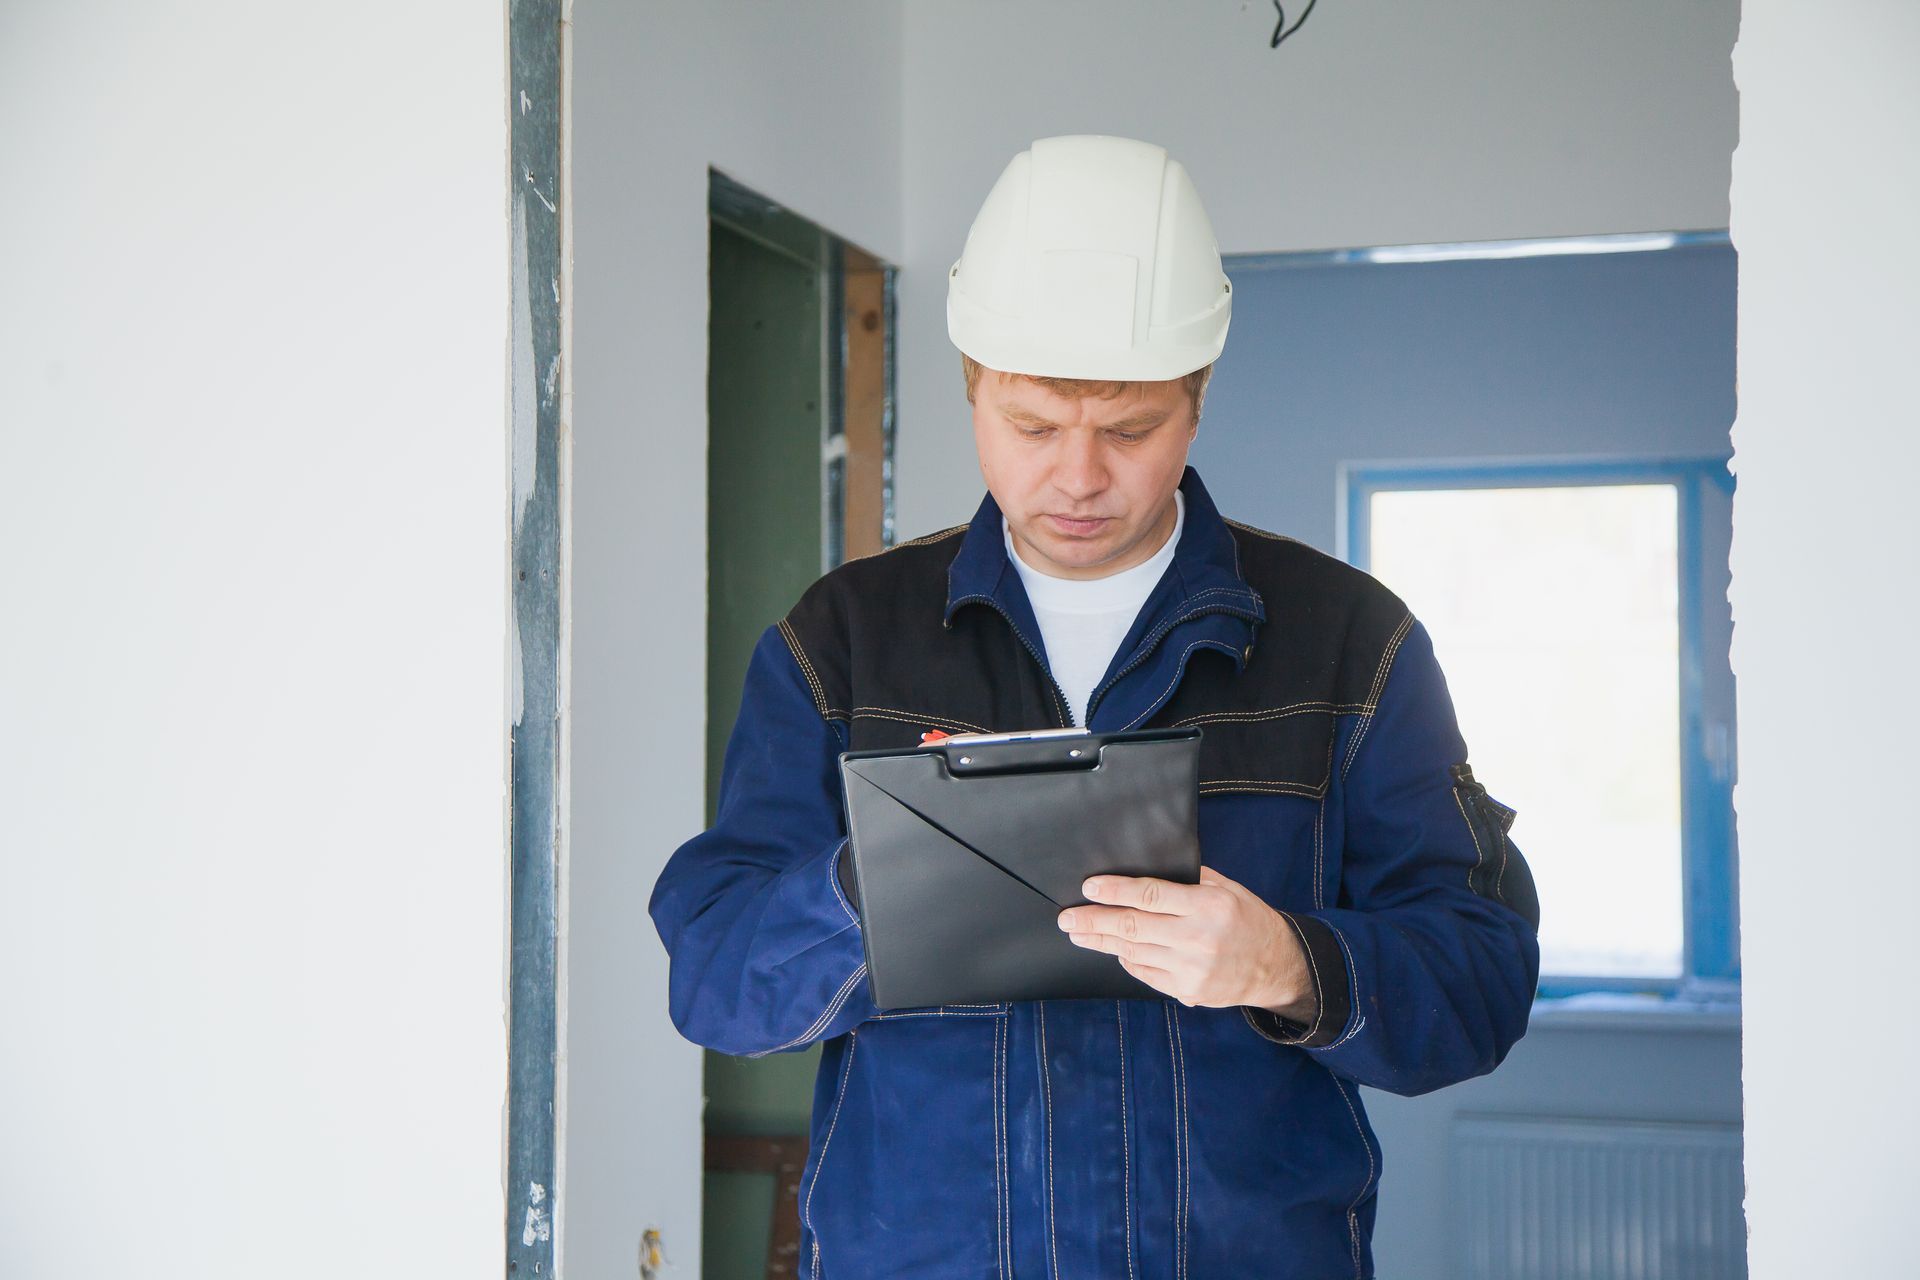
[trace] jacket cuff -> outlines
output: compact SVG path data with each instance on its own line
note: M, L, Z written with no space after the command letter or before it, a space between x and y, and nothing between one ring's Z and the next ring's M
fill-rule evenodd
M1351 1016L1350 977L1345 953L1331 927L1315 917L1279 911L1280 916L1294 929L1305 954L1315 997L1315 1014L1311 1023L1303 1023L1258 1006L1242 1006L1248 1021L1263 1036L1278 1043L1307 1048L1319 1048L1332 1044L1341 1036Z

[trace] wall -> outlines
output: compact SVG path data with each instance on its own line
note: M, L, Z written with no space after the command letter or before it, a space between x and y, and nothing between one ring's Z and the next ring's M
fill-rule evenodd
M1269 49L1273 6L1212 0L1174 7L1148 0L1063 0L1042 6L990 0L964 6L909 0L905 28L905 264L901 282L899 529L903 539L970 518L984 489L971 444L958 356L945 335L944 280L983 197L1010 157L1036 137L1069 132L1115 133L1160 142L1192 172L1225 253L1649 230L1724 227L1736 103L1726 63L1738 16L1737 0L1511 3L1471 0L1445 5L1323 4L1279 50ZM1243 356L1230 335L1221 371Z
M1418 263L1336 263L1314 255L1227 258L1236 303L1228 350L1208 388L1201 427L1190 456L1224 512L1335 552L1339 463L1519 456L1722 457L1734 408L1736 257L1724 244L1703 243L1661 251ZM1724 594L1723 574L1703 587L1714 599ZM1709 639L1725 647L1724 627Z
M1912 1086L1920 1036L1905 1004L1915 976L1912 916L1920 894L1920 851L1912 821L1913 724L1920 715L1920 679L1901 649L1916 620L1910 585L1919 546L1910 498L1920 459L1911 385L1920 261L1912 227L1920 189L1913 139L1920 131L1920 10L1888 0L1853 0L1809 10L1777 0L1748 0L1733 65L1741 96L1742 140L1734 159L1731 232L1741 257L1739 378L1733 556L1734 666L1739 681L1740 825L1746 990L1744 1067L1751 1260L1754 1278L1912 1274L1912 1153L1920 1138L1920 1098Z
M508 252L504 13L500 5L342 3L283 12L206 3L5 5L0 16L0 161L14 182L1 217L0 379L7 487L0 536L9 553L0 637L0 1027L0 1272L10 1277L484 1275L499 1271L503 1215Z
M561 1210L566 1271L579 1276L631 1276L641 1230L658 1226L677 1276L700 1274L701 1049L679 1038L666 1013L666 957L645 908L666 856L703 826L706 605L707 168L709 164L891 262L900 260L900 19L894 4L873 0L819 8L740 0L638 4L576 0L573 74L575 239L573 742L566 1157Z
M626 1273L640 1228L663 1226L675 1267L696 1269L699 1051L676 1037L664 1013L665 957L644 917L644 902L664 857L699 826L700 761L679 736L699 722L704 676L706 169L708 163L901 266L897 499L901 539L970 517L981 492L953 350L945 337L943 280L981 198L1010 155L1038 135L1079 130L1130 133L1165 142L1194 172L1228 252L1724 225L1735 106L1726 66L1737 10L1734 0L1596 7L1560 0L1522 7L1481 0L1447 7L1324 5L1280 52L1268 50L1271 7L1218 0L1172 8L1149 0L858 4L809 11L752 0L629 4L578 0L575 13L574 731L567 1160L562 1205L567 1263L584 1274Z

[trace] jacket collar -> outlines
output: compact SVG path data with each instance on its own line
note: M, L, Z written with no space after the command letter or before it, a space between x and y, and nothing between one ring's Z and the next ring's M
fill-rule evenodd
M1179 487L1185 502L1184 523L1170 569L1146 607L1153 612L1184 610L1205 593L1202 603L1218 603L1252 611L1257 622L1265 619L1263 600L1240 573L1237 545L1232 530L1220 514L1193 466L1186 466ZM948 569L949 589L942 623L949 626L956 610L971 600L1007 606L1008 580L1018 587L1018 574L1007 557L1001 510L990 491L983 498ZM1015 592L1024 607L1024 589Z

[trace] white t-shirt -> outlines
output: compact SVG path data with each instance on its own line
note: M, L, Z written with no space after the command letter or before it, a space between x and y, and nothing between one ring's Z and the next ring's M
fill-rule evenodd
M1042 633L1045 653L1054 678L1069 700L1073 725L1084 726L1086 702L1110 664L1118 647L1172 559L1184 524L1184 495L1175 490L1176 523L1162 547L1147 561L1101 578L1081 580L1055 577L1028 566L1016 550L1006 518L1001 519L1008 555L1020 575Z

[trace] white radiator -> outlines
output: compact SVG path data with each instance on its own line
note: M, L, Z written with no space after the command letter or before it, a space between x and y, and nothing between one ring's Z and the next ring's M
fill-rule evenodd
M1450 1135L1454 1280L1744 1280L1746 1273L1741 1140L1739 1126L1464 1116L1456 1118Z

